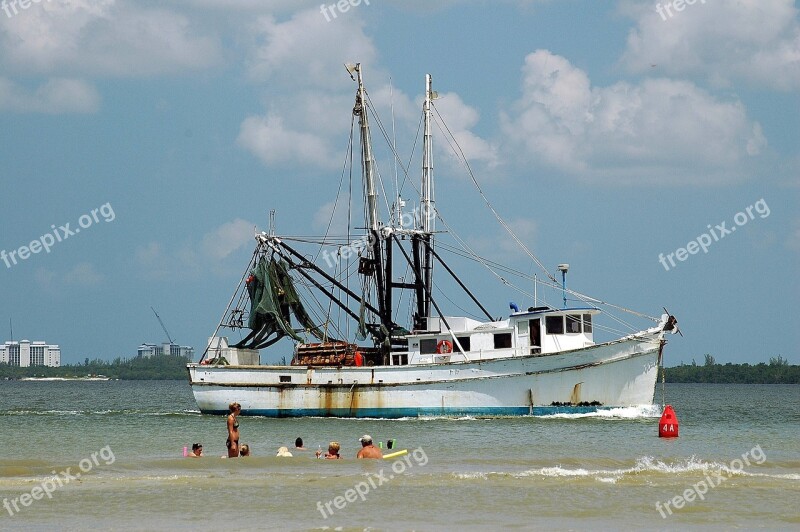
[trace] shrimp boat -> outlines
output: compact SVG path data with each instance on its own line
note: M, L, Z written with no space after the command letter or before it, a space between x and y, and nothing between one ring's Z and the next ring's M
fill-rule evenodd
M413 214L407 213L399 194L384 223L379 216L378 189L369 122L376 114L363 82L361 64L345 65L357 88L350 131L359 131L364 229L362 235L326 236L314 242L314 251L296 249L312 242L309 238L276 235L272 211L269 232L256 232L256 249L200 361L187 366L192 390L201 413L227 413L230 402L240 402L243 414L276 417L313 416L391 418L430 416L493 416L540 415L652 404L667 333L679 332L676 319L667 313L655 318L612 305L615 311L627 311L655 323L649 329L616 331L609 341L595 343L594 332L602 332L601 318L612 314L601 309L606 303L566 288L567 264L559 265L561 282L529 251L480 192L496 219L545 273L544 278L533 277L534 305L522 310L510 302L511 313L499 318L493 316L442 257L448 250L477 262L508 284L497 272L497 263L472 251L464 242L460 250L441 241L446 233L434 230L436 220L446 223L433 198L433 158L431 126L437 95L427 74L421 123L423 132L421 186L418 206ZM458 286L477 309L473 315L455 316L440 306L453 300L433 283L434 268L450 275L449 285ZM293 341L280 364L261 364L261 352L283 339ZM540 304L535 286L554 291L561 304ZM234 343L220 333L226 328L241 338ZM404 318L400 318L401 303L406 303Z

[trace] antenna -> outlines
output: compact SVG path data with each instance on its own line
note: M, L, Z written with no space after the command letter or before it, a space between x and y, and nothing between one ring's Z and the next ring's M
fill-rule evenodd
M171 344L175 343L172 339L163 322L158 314L152 306L151 305L151 309L154 313L166 335Z
M13 341L13 326L12 319L13 318L9 317L10 334L11 336L10 341Z
M562 274L562 290L563 304L563 308L566 308L567 304L566 305L565 276L569 269L569 264L563 263L565 264L559 264L557 268Z
M398 182L397 149L396 139L395 116L393 98L393 86L391 77L389 78L390 84L390 97L392 121L392 149L395 155L394 160L394 181L395 191L397 198L396 212L398 225L402 227L402 211L403 203L400 194Z

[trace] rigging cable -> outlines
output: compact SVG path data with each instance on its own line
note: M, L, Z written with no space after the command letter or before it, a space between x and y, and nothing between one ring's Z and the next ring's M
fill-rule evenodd
M441 129L440 121L443 124L450 137L444 136L452 150L451 137L455 144L463 164L467 170L471 180L486 204L492 212L500 224L523 250L544 272L552 281L557 282L555 278L547 269L543 264L516 235L495 209L484 193L475 177L469 164L458 142L441 116L436 105L432 101L431 104L440 120L436 122L438 128L444 133Z
M257 246L251 259L237 286L237 288L231 298L211 338L215 338L218 333L223 321L229 310L238 291L239 286L241 286L250 270L251 264L254 264L260 248L260 246ZM209 342L201 355L200 362L202 362L205 358L211 345L211 342Z
M330 231L334 218L341 192L345 171L347 167L347 159L349 154L352 162L354 118L351 114L351 120L350 133L347 151L345 155L345 160L343 163L342 171L337 191L336 199L334 202L323 239L324 242ZM321 244L319 249L312 262L316 263L320 253L322 252L322 246L325 244ZM351 173L352 171L352 163L351 161Z

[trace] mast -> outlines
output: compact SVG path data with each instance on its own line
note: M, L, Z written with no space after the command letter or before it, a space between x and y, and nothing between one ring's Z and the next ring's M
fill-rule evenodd
M363 84L361 64L357 63L354 68L357 75L358 91L354 113L359 117L360 131L362 150L362 178L365 186L367 215L367 221L368 227L372 232L377 232L379 228L379 223L377 215L377 195L375 184L373 168L374 164L366 105L366 92Z
M362 179L364 186L367 228L370 234L370 256L369 263L360 265L359 270L366 277L375 275L379 314L381 323L390 334L392 329L391 308L391 288L387 287L387 283L391 278L391 260L384 261L383 254L383 243L377 211L377 192L375 184L374 167L367 107L367 99L363 81L361 63L354 65L345 65L352 78L353 71L357 76L358 89L353 114L359 118L362 158ZM387 255L390 260L391 254L387 249Z
M431 90L432 78L430 74L426 74L425 100L423 105L424 123L422 173L421 192L421 224L422 238L425 242L421 265L422 277L422 299L418 309L422 315L422 319L430 316L433 264L431 254L433 243L434 221L435 222L433 192L433 162L431 126L431 101L436 98L436 93Z
M426 74L426 79L425 100L423 105L424 119L423 158L421 195L422 219L421 228L424 233L431 233L433 230L433 221L431 215L433 201L432 194L432 175L433 165L432 148L431 123L431 106L432 94L431 87L432 79L430 74Z

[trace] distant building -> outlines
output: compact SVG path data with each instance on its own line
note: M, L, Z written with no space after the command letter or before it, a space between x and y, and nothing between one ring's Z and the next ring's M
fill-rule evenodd
M59 367L61 354L59 345L51 345L41 341L35 341L24 340L20 341L8 341L0 346L0 363L5 363L14 366L24 367L39 366Z
M162 344L148 344L146 343L139 346L137 356L141 358L148 358L157 355L163 355L182 356L191 359L194 357L194 351L193 347L185 346L180 346L177 344L167 342Z

